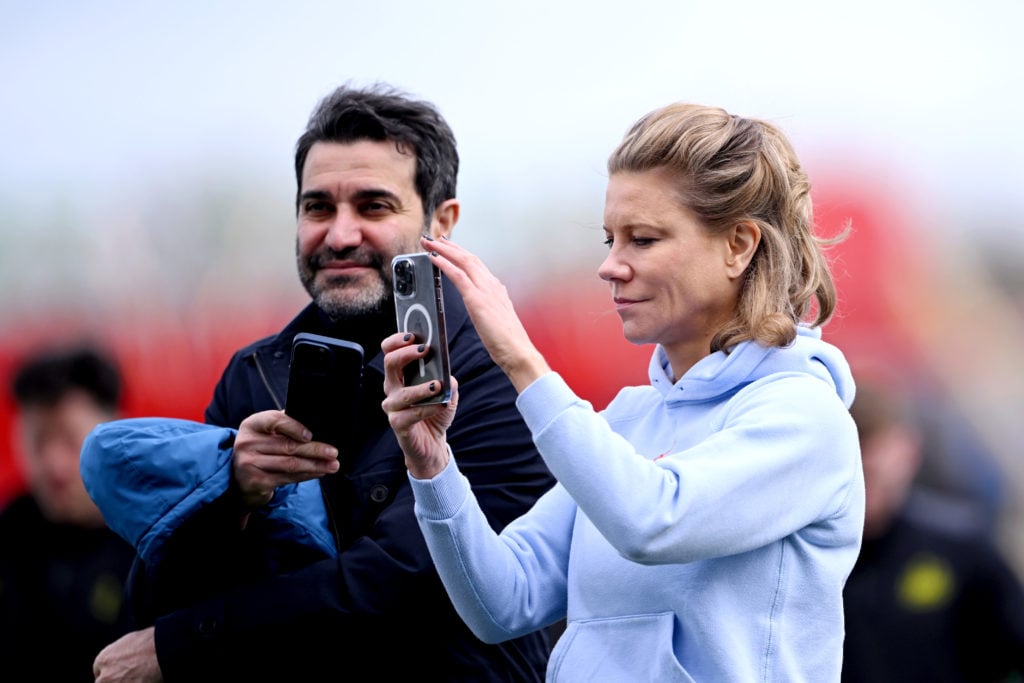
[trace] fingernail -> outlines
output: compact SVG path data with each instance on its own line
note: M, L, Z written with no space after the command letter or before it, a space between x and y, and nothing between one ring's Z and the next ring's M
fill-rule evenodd
M449 238L447 235L441 235L441 239L446 240L446 241L450 239Z
M418 346L418 352L424 352L426 347L425 348L425 344L422 344Z
M403 340L407 342L411 340L412 336L412 334L408 333L404 335Z
M429 235L423 235L422 238L428 241L434 241L432 237Z
M429 387L428 387L430 392L433 393L436 389L435 390L436 385L435 382L430 382Z
M434 251L432 251L431 250L430 255L436 257L438 256L438 252Z

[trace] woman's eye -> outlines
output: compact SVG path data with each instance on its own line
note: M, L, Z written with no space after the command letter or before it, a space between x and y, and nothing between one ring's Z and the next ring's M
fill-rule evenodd
M654 238L645 238L637 237L632 240L634 244L640 247L650 246L652 244L656 241Z

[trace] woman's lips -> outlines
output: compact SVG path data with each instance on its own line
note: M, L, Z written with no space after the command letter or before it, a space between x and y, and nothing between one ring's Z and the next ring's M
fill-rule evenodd
M633 299L622 297L613 297L613 301L615 305L616 310L620 311L628 309L643 301L644 300Z

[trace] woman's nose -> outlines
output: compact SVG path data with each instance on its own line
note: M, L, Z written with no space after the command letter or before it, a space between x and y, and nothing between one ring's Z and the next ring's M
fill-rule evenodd
M617 254L613 247L599 267L598 272L599 277L604 281L621 280L626 280L630 275L630 270L628 267Z

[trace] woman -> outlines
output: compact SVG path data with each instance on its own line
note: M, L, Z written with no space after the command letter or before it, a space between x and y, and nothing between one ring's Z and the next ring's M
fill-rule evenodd
M457 385L448 406L416 405L440 386L403 387L401 367L423 355L416 342L396 334L385 341L385 408L405 454L416 497L418 519L446 587L463 620L485 641L502 641L568 618L548 666L548 680L611 681L839 681L843 637L842 589L859 551L865 495L856 430L848 412L855 391L848 365L839 350L821 340L820 329L834 310L835 290L813 229L809 184L786 137L772 125L707 107L675 103L639 119L610 157L604 224L609 253L598 272L609 286L628 341L656 345L649 368L650 386L624 388L601 414L576 397L533 346L501 284L473 254L447 240L423 240L437 266L460 290L485 346L519 391L517 404L558 484L527 513L497 534L489 527L445 442L445 430L457 409Z

